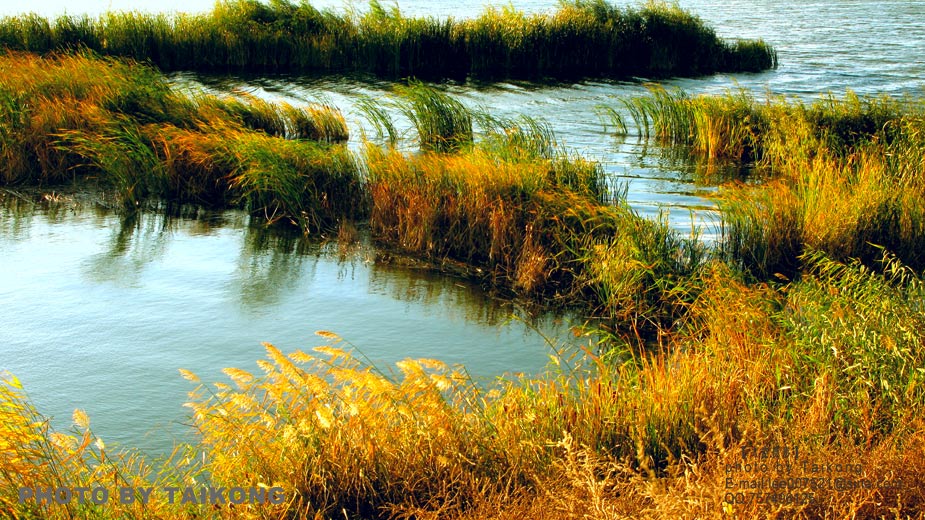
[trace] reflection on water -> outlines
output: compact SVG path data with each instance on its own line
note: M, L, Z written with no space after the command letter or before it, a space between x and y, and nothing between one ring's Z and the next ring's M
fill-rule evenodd
M478 377L492 377L508 372L541 372L551 352L543 336L570 341L568 317L551 316L529 317L512 303L496 299L465 280L382 259L361 231L359 244L347 249L335 243L314 243L301 235L252 225L246 213L191 211L179 215L149 212L118 216L91 202L35 203L35 197L3 192L0 219L0 341L3 354L0 370L9 370L21 378L40 409L56 417L55 426L66 427L73 407L86 408L106 443L125 443L163 454L175 439L188 439L181 405L191 387L177 375L177 368L191 369L207 381L225 380L219 369L230 366L252 369L262 354L261 342L270 341L286 351L323 344L313 333L322 329L339 332L374 363L388 365L406 357L429 357L466 365Z
M120 221L112 230L112 236L106 249L88 259L84 264L83 275L97 283L109 282L130 287L140 287L139 280L143 271L147 265L163 256L171 233L170 222L174 219L147 219L142 217L140 213L133 212L116 218Z
M261 309L279 303L283 292L290 292L298 287L298 281L304 277L313 278L317 276L317 264L322 260L320 248L304 239L289 235L274 234L269 230L259 227L247 226L243 242L243 246L236 261L236 267L229 282L229 288L234 291L239 302L243 309ZM346 266L346 262L339 262L338 280L344 280L340 274Z

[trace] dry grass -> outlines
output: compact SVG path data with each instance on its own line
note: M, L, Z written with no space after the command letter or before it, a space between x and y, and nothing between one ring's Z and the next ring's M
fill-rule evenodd
M925 401L921 279L890 259L884 275L817 256L805 259L814 268L784 289L746 283L723 263L713 263L701 276L702 289L684 323L660 350L598 357L590 349L560 352L550 373L487 384L474 382L463 369L432 360L403 360L392 373L366 363L337 334L319 331L327 344L287 355L269 344L258 375L232 368L224 370L232 383L201 384L194 374L180 371L198 386L190 395L191 416L200 433L206 482L218 486L279 486L287 492L285 504L213 508L207 516L219 518L702 518L920 518L925 512L925 472L917 462L925 453L920 417ZM76 486L78 475L101 476L120 458L93 450L92 434L64 442L25 406L16 382L9 379L4 388L4 431L0 474L5 504L28 518L27 507L14 502L15 487L27 482ZM168 465L159 478L141 465L119 467L126 482L170 482L193 469ZM749 489L759 479L813 479L782 489ZM178 510L156 503L163 518L193 518L204 509ZM102 517L143 517L139 511L94 509ZM32 513L62 519L69 513L57 505ZM754 493L785 492L760 505ZM76 456L58 455L58 445L77 446ZM766 469L744 467L744 463L769 462ZM78 413L79 432L87 432L85 419Z
M47 419L39 414L26 396L18 380L4 373L0 390L0 497L0 507L5 517L16 519L98 518L102 515L109 518L194 517L192 508L180 507L163 500L153 500L147 504L119 500L120 488L141 488L189 485L201 472L193 451L178 448L164 465L151 465L139 453L124 450L110 451L103 440L92 432L87 414L78 409L73 413L74 426L70 434L51 430ZM86 488L83 503L75 496L64 505L48 500L41 502L20 500L20 491L24 488L48 490L66 488L73 491ZM93 493L103 493L103 489L107 495L96 494L97 500L106 502L105 506L93 505ZM66 495L58 494L59 500Z

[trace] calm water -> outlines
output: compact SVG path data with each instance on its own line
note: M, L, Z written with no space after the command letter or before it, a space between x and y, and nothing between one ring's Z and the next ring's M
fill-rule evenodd
M376 362L389 363L402 358L424 356L464 363L476 374L490 376L509 371L540 371L549 351L540 334L522 322L507 320L515 309L454 278L382 263L370 247L343 256L336 245L324 246L251 228L245 215L229 212L172 219L149 213L128 221L85 202L52 209L15 202L7 196L0 212L0 366L19 375L42 411L57 416L56 426L66 425L73 407L85 407L102 437L161 453L185 434L183 401L190 385L176 375L179 367L196 371L206 380L221 379L220 369L229 365L250 369L262 354L260 342L270 341L287 351L322 344L312 331L325 328L342 334ZM828 93L925 95L925 0L833 0L801 2L770 0L731 0L721 3L698 0L679 2L712 24L721 35L766 39L779 50L781 68L758 74L723 75L666 82L696 93L740 88L809 98ZM501 115L525 114L547 118L567 147L602 162L614 179L627 184L630 202L640 213L652 216L666 209L678 230L700 225L709 240L715 215L711 184L696 181L696 167L670 158L632 137L618 141L604 132L595 107L645 92L641 82L585 82L572 85L501 84L492 86L454 85L446 87L466 102ZM220 78L183 74L175 76L177 84L224 91L239 87L263 96L298 103L324 99L343 109L356 137L367 125L351 107L359 95L383 96L390 85L290 77ZM44 14L94 12L107 8L209 10L213 0L166 0L135 2L73 0L66 2L31 2L30 8ZM484 1L447 2L401 1L405 14L472 17L483 9ZM541 332L559 337L567 335L567 325L548 316L534 324ZM517 0L513 5L534 13L553 10L555 1ZM16 13L20 6L3 3L0 14ZM342 1L316 3L342 9Z

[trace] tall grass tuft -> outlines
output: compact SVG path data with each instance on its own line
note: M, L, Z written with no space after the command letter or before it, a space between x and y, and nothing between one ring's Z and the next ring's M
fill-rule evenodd
M343 142L349 140L349 132L344 117L337 108L321 104L296 107L284 102L271 102L249 94L222 99L210 96L203 96L195 101L203 108L217 110L231 116L233 120L250 129L262 131L268 135L290 139L303 139L328 142Z
M762 152L763 138L767 126L766 117L751 95L745 90L720 96L700 96L693 99L680 89L670 91L658 85L649 86L650 95L625 99L624 104L636 127L638 133L644 137L654 137L659 143L690 146L695 153L702 154L711 159L725 158L746 161L757 159Z
M512 8L489 8L477 18L464 20L404 17L396 7L388 9L373 0L367 13L341 15L317 9L308 2L233 0L218 3L212 12L199 15L177 14L108 13L96 18L63 16L51 21L35 15L9 16L0 21L0 45L12 50L45 52L84 48L105 54L149 61L163 70L191 70L225 72L342 72L371 73L384 77L475 78L571 79L587 77L654 77L703 75L723 71L761 71L776 65L776 54L764 41L723 41L700 19L674 5L651 2L638 9L621 9L602 0L564 2L556 13L530 16Z
M849 91L842 100L830 95L809 104L768 95L766 100L758 100L747 90L731 91L723 95L703 95L692 97L680 89L668 90L659 85L650 85L650 95L625 99L623 104L634 124L637 134L646 138L652 137L661 143L691 146L695 152L713 159L720 158L759 162L771 167L794 155L815 154L813 148L821 146L842 157L866 142L890 142L899 135L898 126L909 109L909 103L887 97L860 97ZM612 107L603 107L613 113L621 114Z
M778 272L791 276L802 249L818 249L843 262L855 257L874 267L881 254L878 246L884 246L913 268L922 269L925 249L922 239L925 223L920 205L915 201L922 194L921 158L924 143L920 140L921 110L913 107L901 111L893 102L873 101L860 113L858 101L850 97L844 102L824 101L809 107L776 107L766 142L766 162L777 179L758 187L730 187L724 208L731 253L754 271L772 275L781 261L790 267ZM737 251L764 250L770 252L764 261L739 257Z
M472 143L473 137L473 124L471 112L463 106L461 102L438 90L419 84L412 84L398 90L398 108L412 123L417 133L419 146L422 151L454 152Z

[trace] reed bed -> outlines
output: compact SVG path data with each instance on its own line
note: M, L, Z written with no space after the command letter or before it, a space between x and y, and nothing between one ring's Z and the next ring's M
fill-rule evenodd
M157 473L144 466L118 467L125 482L170 482L196 475L199 483L220 487L275 486L285 490L284 504L170 509L171 504L153 502L146 511L88 506L84 513L99 518L134 517L155 512L166 518L410 518L516 518L538 514L546 518L717 518L751 516L760 518L917 517L925 512L925 473L917 462L925 451L920 427L925 395L922 277L886 254L879 273L814 252L805 256L806 275L784 289L748 283L720 260L706 265L694 282L700 289L683 324L658 350L596 356L589 347L559 350L549 373L488 383L475 381L463 370L432 359L403 360L391 371L365 363L354 347L332 332L320 332L324 345L287 354L268 343L257 374L233 367L224 371L231 381L207 385L185 370L180 373L196 386L188 403L201 440L190 453L202 452L200 467L179 456ZM21 517L65 518L75 513L55 504L36 507L20 504L13 494L20 485L75 485L105 478L119 459L91 434L79 411L77 439L50 432L25 402L17 382L8 378L3 389L4 436L0 449L0 499ZM841 464L828 478L872 483L847 490L796 484L788 493L812 493L806 503L739 503L728 494L744 479L818 477L810 465ZM737 466L770 448L794 450L776 460L793 464L750 474ZM60 446L69 446L82 456L68 457Z
M768 95L766 99L760 100L747 90L730 91L723 95L703 95L692 97L680 89L669 90L657 84L649 86L649 95L630 98L623 101L623 110L610 107L603 107L621 133L627 133L627 122L632 121L635 133L644 138L653 138L662 144L690 146L693 152L714 159L731 159L774 166L796 155L814 154L820 146L841 157L867 142L891 142L900 135L904 120L919 115L921 111L914 101L893 99L889 97L860 97L849 91L842 99L829 95L809 104Z
M0 386L0 508L17 518L729 518L843 518L922 517L925 513L925 429L925 329L921 201L924 146L921 113L885 100L826 100L809 106L772 101L758 105L741 93L727 101L657 91L653 101L626 104L662 138L693 144L703 130L706 151L764 162L773 179L762 185L733 184L724 189L726 235L718 255L671 231L665 221L638 218L608 185L600 166L565 152L542 120L492 118L422 84L399 89L393 101L415 124L416 153L367 143L359 160L330 139L306 140L292 109L248 100L182 96L168 89L154 70L119 60L80 55L49 57L8 53L0 62L4 182L50 182L72 176L98 176L130 202L171 195L245 205L270 221L291 220L309 231L339 224L345 235L352 219L368 211L371 231L384 243L432 260L463 263L484 278L523 294L565 304L579 302L602 321L597 342L555 347L548 373L485 382L434 359L403 360L392 370L372 365L336 333L319 332L326 344L286 354L269 343L257 374L229 367L228 381L207 385L185 370L181 374L195 385L188 406L200 440L156 466L130 451L114 451L90 430L87 415L76 411L73 435L52 431L11 375ZM21 487L184 487L191 485L283 489L284 502L243 505L170 503L162 492L147 504L45 504L18 500ZM741 503L756 478L818 478L822 472L829 486L793 485L781 501ZM738 468L752 454L772 453L786 464L755 473ZM395 126L377 103L367 102L367 113L392 137Z
M925 221L919 200L923 193L922 156L925 145L920 139L923 117L920 107L882 114L883 102L871 102L866 113L857 114L851 99L843 104L830 104L805 110L806 119L798 120L772 138L770 166L775 179L757 187L735 186L728 189L724 210L729 240L729 253L752 272L767 276L779 272L792 277L800 252L805 249L819 249L842 261L857 258L874 267L883 247L915 269L923 269ZM809 135L797 133L809 128ZM833 118L832 110L841 113Z
M477 18L465 20L405 17L395 8L387 9L374 0L366 12L341 15L316 9L308 2L233 0L218 3L212 12L200 15L151 15L134 12L108 13L98 18L63 16L51 21L34 15L11 16L0 21L0 45L9 49L44 53L78 48L150 62L161 69L236 72L343 72L370 73L385 77L522 79L602 77L623 78L703 75L724 71L759 71L776 66L776 53L762 41L725 42L699 19L675 6L652 1L639 8L620 9L602 0L577 0L563 3L558 11L549 15L527 15L513 9L489 9Z

